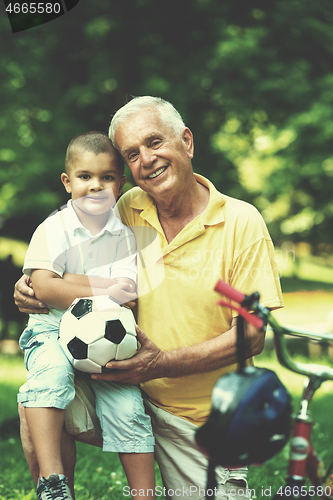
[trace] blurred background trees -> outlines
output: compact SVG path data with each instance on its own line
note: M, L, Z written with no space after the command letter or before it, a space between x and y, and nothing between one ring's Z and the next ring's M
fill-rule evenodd
M15 34L10 33L8 18L1 16L0 157L0 211L2 234L27 240L38 223L67 199L58 178L63 166L65 148L73 136L89 129L107 130L111 115L133 95L158 95L171 101L180 111L195 137L194 170L210 178L223 193L252 201L262 213L276 242L287 240L310 242L315 252L324 252L333 241L333 202L331 193L333 182L333 6L330 0L290 0L254 1L188 0L163 2L152 0L98 0L93 3L82 0L78 6L65 16L42 26Z
M2 1L0 10L0 339L17 339L22 330L25 319L12 304L13 286L18 277L28 241L37 225L68 199L60 180L66 148L71 138L87 130L107 130L112 114L133 96L149 94L163 97L175 105L194 134L195 143L194 170L206 176L224 193L253 203L262 213L279 253L283 245L286 250L277 265L282 273L290 260L293 273L305 281L283 281L283 292L307 288L315 292L285 293L285 307L279 320L287 324L305 324L310 330L332 310L333 250L333 0L134 0L80 0L79 4L66 15L39 27L13 34ZM3 419L16 413L15 393L25 374L5 364L1 385ZM18 486L12 475L14 470L21 481L26 465L18 467L14 457L12 441L8 441L9 452L1 455L11 461L9 468L5 465L2 483ZM88 463L85 455L79 497L92 483L86 469ZM105 467L105 488L110 486L110 462ZM318 256L313 260L300 259L302 252ZM17 387L8 392L7 384L15 382ZM131 177L127 169L129 182L125 188L131 187ZM99 467L97 484L102 484ZM321 427L322 439L328 440Z
M181 113L195 137L194 171L209 177L222 192L254 203L263 215L276 244L285 241L310 243L313 253L328 254L333 243L333 63L333 3L329 0L252 0L248 2L213 0L141 0L81 0L77 7L66 15L42 26L12 35L4 10L0 18L1 55L0 60L0 213L1 235L28 241L36 225L67 199L59 178L63 168L65 150L70 139L81 132L94 129L106 131L112 114L132 96L150 94L170 100Z

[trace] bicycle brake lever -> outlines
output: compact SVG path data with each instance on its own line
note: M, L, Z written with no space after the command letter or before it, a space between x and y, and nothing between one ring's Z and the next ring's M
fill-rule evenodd
M221 300L217 302L219 305L226 306L238 312L246 321L250 323L254 326L260 329L264 327L264 321L260 318L254 314L250 314L247 310L240 306L236 306L232 304L229 302L222 300Z

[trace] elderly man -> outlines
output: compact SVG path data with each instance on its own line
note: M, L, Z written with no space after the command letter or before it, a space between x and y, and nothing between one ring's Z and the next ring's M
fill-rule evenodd
M207 461L196 447L194 437L196 428L204 422L209 413L212 388L220 376L235 369L236 357L236 315L231 310L216 307L215 283L220 278L245 293L260 291L262 301L268 308L278 308L283 304L272 242L262 218L253 206L219 193L207 179L194 173L191 162L194 150L193 135L173 106L162 99L145 96L133 99L119 110L112 119L109 136L129 167L137 186L123 195L117 204L122 221L131 227L136 235L139 258L137 321L140 327L138 334L142 349L130 360L118 362L111 361L107 366L114 370L109 374L93 375L93 378L141 385L146 399L147 412L151 415L156 442L155 455L159 465L167 498L190 496L195 499L205 498ZM246 469L229 470L221 468L217 471L220 498L245 498ZM248 326L247 333L247 358L251 357L261 352L264 344L264 332ZM15 295L20 310L27 312L29 307L36 307L37 299L28 299L26 283L23 278L17 285ZM159 255L148 250L155 245L160 247ZM155 284L151 281L156 274L160 276ZM147 239L147 233L154 234L154 238ZM80 428L79 433L89 429Z

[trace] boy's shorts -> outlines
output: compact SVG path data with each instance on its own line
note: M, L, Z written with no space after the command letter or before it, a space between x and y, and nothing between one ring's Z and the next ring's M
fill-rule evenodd
M65 416L65 425L67 433L76 436L82 434L85 441L103 438L103 451L129 453L147 453L154 452L154 446L155 440L153 436L150 417L145 412L143 401L139 388L135 386L110 382L88 380L85 375L77 373L75 379L75 388L76 392L75 399L67 409Z
M155 440L153 434L150 417L145 413L145 409L141 392L138 386L103 381L90 380L91 385L96 397L96 412L102 429L103 445L103 451L129 453L149 453L154 452L154 448Z
M20 388L17 400L25 407L53 407L61 409L66 409L73 400L75 395L74 382L74 369L65 354L58 341L58 330L51 330L45 331L45 325L35 324L33 330L30 328L25 329L20 339L20 346L24 351L24 362L27 370L27 382Z
M74 378L74 370L58 341L58 330L51 330L45 331L45 325L34 324L33 330L27 328L23 333L20 339L20 345L24 352L25 365L27 369L27 382L19 389L18 400L24 407L53 407L63 409L69 408L66 414L66 425L71 429L70 433L79 434L78 427L85 424L91 419L85 405L89 404L89 397L94 400L94 413L93 422L97 429L97 434L103 438L103 451L109 451L127 453L145 453L154 451L154 439L151 426L150 418L145 412L142 396L138 387L125 384L119 384L110 382L89 380L90 386L84 379L89 379L89 375L84 374L80 376L85 387L81 394L85 404L75 395ZM79 404L80 411L76 410ZM88 397L85 395L89 391Z

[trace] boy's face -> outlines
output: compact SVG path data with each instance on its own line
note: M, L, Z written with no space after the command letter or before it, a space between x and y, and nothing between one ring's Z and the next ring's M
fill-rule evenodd
M77 156L71 164L68 173L61 174L61 179L67 192L71 193L74 206L79 213L95 216L103 215L113 207L122 191L124 185L126 181L126 177L120 174L116 158L111 154L105 153L101 153L97 155L91 152L83 152Z

